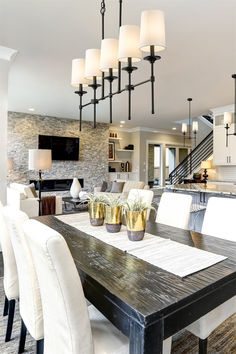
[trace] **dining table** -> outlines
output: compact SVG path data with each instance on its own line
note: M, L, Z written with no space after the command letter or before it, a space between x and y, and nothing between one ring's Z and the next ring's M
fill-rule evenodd
M40 222L52 228L61 234L66 241L80 275L85 297L117 328L129 339L129 354L162 354L163 340L172 336L215 308L236 295L236 243L226 240L153 222L147 222L146 231L151 234L183 244L227 257L226 259L207 268L185 277L177 276L104 242L63 222L54 216L49 215L36 218Z

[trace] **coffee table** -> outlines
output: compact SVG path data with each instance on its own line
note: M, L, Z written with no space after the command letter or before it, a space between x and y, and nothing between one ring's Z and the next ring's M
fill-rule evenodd
M71 204L72 205L74 210L76 210L83 211L88 210L88 199L83 199L77 198L77 199L70 197L63 197L62 200L63 201L65 206L65 210L67 210L67 204Z

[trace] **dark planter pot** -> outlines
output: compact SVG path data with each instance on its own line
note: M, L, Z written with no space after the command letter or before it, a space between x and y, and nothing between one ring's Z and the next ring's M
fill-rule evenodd
M104 219L102 218L90 218L90 222L92 226L102 226L104 223Z
M145 232L145 230L141 231L131 231L127 230L128 237L130 241L140 241L144 238Z
M119 232L121 228L121 224L112 224L106 223L105 226L106 224L106 228L107 232L111 233L115 233Z

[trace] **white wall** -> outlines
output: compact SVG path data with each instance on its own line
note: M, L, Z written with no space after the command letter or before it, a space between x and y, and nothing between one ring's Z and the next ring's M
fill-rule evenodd
M8 78L9 62L5 60L0 59L0 199L3 204L7 203L6 202L6 188L7 182L6 178L7 174L7 120L8 98Z

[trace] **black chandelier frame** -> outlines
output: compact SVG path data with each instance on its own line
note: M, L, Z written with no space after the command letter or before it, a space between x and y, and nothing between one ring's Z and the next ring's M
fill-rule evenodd
M120 94L126 91L128 92L128 120L131 120L132 92L135 88L147 83L151 83L151 114L155 114L155 87L154 89L155 83L154 66L155 62L161 59L161 57L155 54L155 48L152 44L150 47L150 54L144 57L143 59L149 62L151 66L151 75L149 79L143 81L136 84L132 84L132 74L134 70L137 70L137 67L133 66L132 58L128 58L128 62L127 66L122 68L121 62L118 59L118 76L113 76L113 69L109 69L109 75L105 76L104 72L102 72L102 83L98 85L96 76L93 77L92 83L87 85L93 89L93 99L90 100L90 102L83 104L83 96L88 93L83 88L83 84L79 84L79 89L75 93L80 97L79 104L79 130L82 131L82 112L84 108L88 106L93 105L94 113L94 128L96 128L97 120L97 114L96 107L100 102L109 98L110 114L110 123L112 123L113 114L112 103L113 96ZM101 5L100 11L102 19L102 39L106 38L105 37L105 15L106 11L105 0L102 0ZM127 71L128 75L128 83L125 87L121 89L121 70ZM123 0L119 0L119 27L123 26L122 25L122 10ZM117 91L113 92L113 81L118 79L118 86ZM105 95L105 80L109 82L109 94ZM101 86L101 97L97 99L97 89Z

